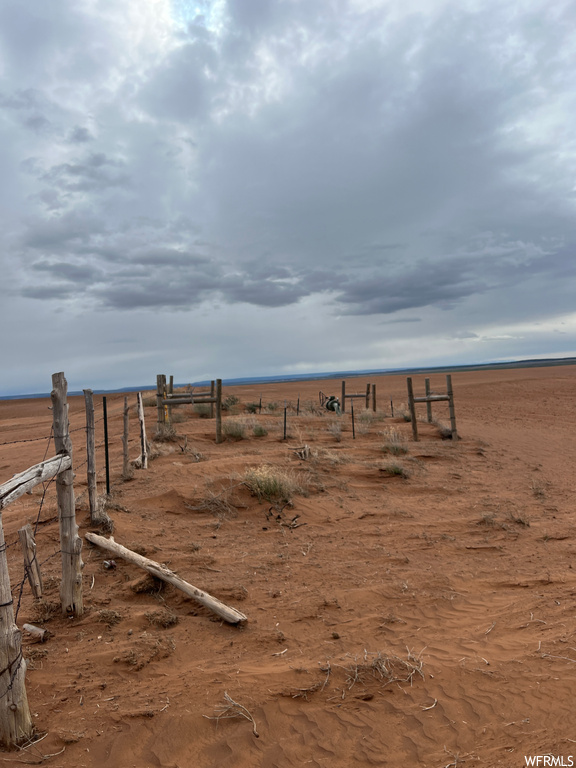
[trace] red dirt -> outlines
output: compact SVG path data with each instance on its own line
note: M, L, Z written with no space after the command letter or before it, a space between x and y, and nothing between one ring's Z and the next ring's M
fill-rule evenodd
M109 396L113 491L109 509L117 541L165 564L188 581L248 615L242 627L228 625L172 587L136 592L145 572L116 557L116 569L103 568L110 555L84 542L84 617L61 617L58 605L60 566L57 555L44 562L45 601L37 606L25 586L17 621L44 625L52 635L45 645L24 637L29 704L42 741L21 751L0 754L5 765L46 763L54 768L173 768L329 766L524 766L524 755L570 756L576 753L576 718L571 701L576 671L576 595L574 497L576 454L576 366L453 373L456 413L461 441L442 440L436 427L420 422L421 441L411 442L411 424L389 415L391 397L397 412L406 397L404 376L349 379L347 391L365 392L368 380L377 383L379 419L367 421L362 400L355 400L356 440L352 439L350 414L343 416L341 441L328 428L338 417L306 408L318 402L318 390L339 395L339 381L225 388L240 398L242 415L223 419L251 418L268 428L268 436L214 443L214 423L181 406L177 441L157 445L161 454L128 482L121 481L122 396ZM46 400L0 401L0 443L49 436L52 417ZM294 495L290 508L255 498L241 481L247 468L265 464L291 471L308 487L307 495ZM91 530L87 507L83 398L70 399L79 533ZM0 446L0 482L53 454L46 439ZM40 562L59 550L55 487L52 483L41 508L37 542ZM16 542L18 527L37 518L43 491L41 486L3 511L7 543ZM225 693L252 713L259 738L247 718L213 719L224 707ZM408 453L393 457L382 450L389 427L401 432ZM264 405L275 399L281 408L248 418L242 408L262 395ZM12 586L23 578L19 545L8 548ZM283 400L295 403L299 394L303 413L288 412L289 439L282 440ZM133 395L129 395L133 459L138 453ZM445 391L444 376L431 376L432 390ZM155 429L156 409L146 410L148 433ZM434 415L448 422L445 403L433 405ZM405 468L409 477L389 474L391 462ZM310 458L300 459L293 450L308 444ZM423 376L413 377L418 394L424 394ZM97 460L101 493L103 454Z

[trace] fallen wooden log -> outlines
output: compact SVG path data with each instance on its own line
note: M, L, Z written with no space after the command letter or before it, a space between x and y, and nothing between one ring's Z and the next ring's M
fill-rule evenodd
M229 623L236 624L247 621L247 617L242 613L224 604L217 599L180 578L171 570L160 564L134 552L115 542L113 537L108 538L89 532L84 535L89 542L114 553L115 555L135 564L142 568L156 577L178 588L194 600L208 608Z
M48 632L46 629L38 627L34 625L28 624L24 624L23 629L39 642L44 643L48 638Z

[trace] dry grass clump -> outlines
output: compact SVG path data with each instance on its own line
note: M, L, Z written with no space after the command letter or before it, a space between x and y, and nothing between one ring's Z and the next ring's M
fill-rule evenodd
M412 418L411 413L409 407L406 403L402 403L396 410L396 415L401 418L406 422L411 422Z
M391 477L397 477L408 478L410 474L407 469L399 464L393 463L389 463L380 468L380 471Z
M149 611L144 615L151 624L163 628L168 628L176 625L179 621L179 617L171 611L164 609L160 609L155 611Z
M222 426L222 433L227 437L228 437L240 440L246 437L247 424L245 419L230 418L223 421Z
M308 483L293 472L268 465L261 465L246 470L243 481L253 495L257 496L259 500L266 500L272 503L276 502L289 503L294 495L308 495Z
M217 490L207 487L203 498L195 505L185 505L188 509L198 512L207 512L215 515L221 521L227 518L232 518L236 516L238 509L232 498L233 491L241 484L230 481L229 485Z
M404 437L399 430L394 427L386 427L381 433L381 434L385 441L382 447L382 451L395 455L403 455L408 453L408 449L404 444Z
M340 442L342 438L342 422L337 419L333 419L328 425L326 429L336 440L338 442Z
M203 403L199 403L193 405L193 411L201 418L211 418L211 408L210 404Z
M123 619L122 614L117 611L110 609L105 609L98 611L98 620L103 623L107 624L108 627L111 627L119 623Z
M178 436L175 429L169 425L163 425L153 434L153 440L156 442L178 442Z
M254 437L263 437L268 435L268 430L263 424L255 423L252 428L252 432Z
M362 659L355 658L347 669L347 685L350 690L357 682L364 683L371 679L382 681L386 684L395 683L408 683L412 685L415 676L419 676L424 680L424 674L422 670L423 663L420 654L416 655L407 648L407 659L394 655L384 655L380 652L375 653L365 651Z
M451 427L437 420L433 420L431 423L436 427L440 436L443 440L452 439L452 431Z

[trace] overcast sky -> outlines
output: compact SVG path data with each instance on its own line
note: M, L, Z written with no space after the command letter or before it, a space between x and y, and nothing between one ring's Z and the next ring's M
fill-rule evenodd
M156 373L173 374L179 383L209 378L445 364L576 355L576 5L570 0L65 0L2 0L0 7L0 241L2 270L0 395L50 390L52 372L65 371L71 389L155 384Z

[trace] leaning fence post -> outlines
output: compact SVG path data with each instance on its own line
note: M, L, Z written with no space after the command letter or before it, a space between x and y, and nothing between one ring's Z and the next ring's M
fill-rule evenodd
M447 390L447 394L449 398L449 411L451 424L452 440L457 442L458 438L454 406L454 402L452 384L451 375L447 375L446 378Z
M36 546L32 529L30 523L19 529L18 533L24 559L25 573L30 585L34 598L41 598L43 591L42 577L36 555Z
M137 394L138 414L140 426L141 452L141 465L142 469L147 469L148 463L147 443L142 395L139 391Z
M216 383L216 443L222 443L222 380L217 378Z
M412 380L411 376L407 378L407 383L409 406L410 413L412 426L413 436L414 441L418 441L418 433L413 390Z
M21 633L15 622L13 604L2 521L0 513L0 714L0 744L8 748L29 740L32 736L34 730L29 709L25 685L26 663L22 656Z
M95 455L95 421L93 397L93 392L89 389L83 390L85 399L86 419L87 468L87 479L89 503L91 522L95 521L98 509L97 494L97 479Z
M72 614L80 617L83 613L82 574L83 563L81 557L82 541L78 535L78 528L75 516L75 504L73 484L74 473L72 467L57 474L56 482L60 529L60 536L62 560L62 578L60 593L63 615ZM72 444L69 433L67 394L67 382L63 372L51 375L53 388L51 395L53 414L54 443L57 452L72 457Z

